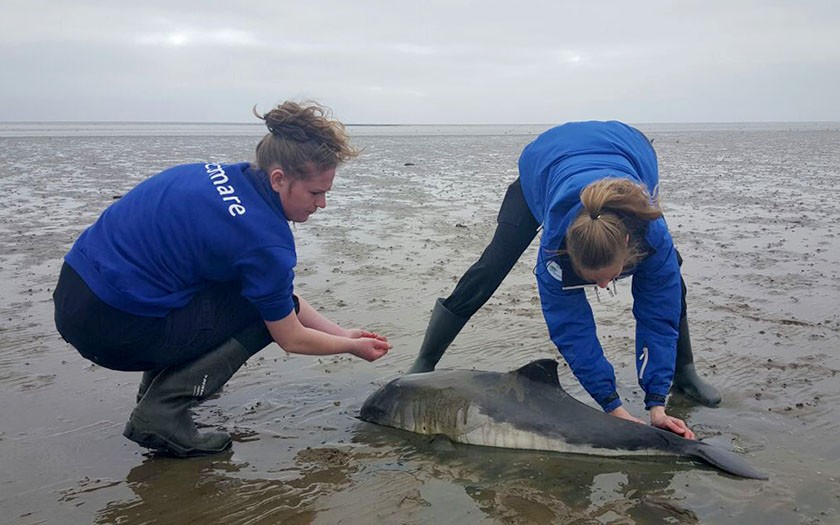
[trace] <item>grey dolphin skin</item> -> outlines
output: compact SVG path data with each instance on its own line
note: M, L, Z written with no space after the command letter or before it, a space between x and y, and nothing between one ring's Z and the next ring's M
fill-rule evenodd
M754 469L735 453L703 442L686 439L665 430L613 417L583 403L566 393L559 384L556 361L544 359L535 361L517 370L507 373L461 370L442 370L403 376L393 380L376 391L364 402L360 415L361 419L369 422L427 435L444 435L454 442L487 446L615 456L660 454L696 458L735 476L756 479L768 479L766 475Z

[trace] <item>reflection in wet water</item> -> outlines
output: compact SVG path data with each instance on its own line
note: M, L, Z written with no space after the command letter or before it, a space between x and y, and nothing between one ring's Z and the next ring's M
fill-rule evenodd
M238 476L244 466L232 461L232 451L218 457L193 459L182 461L175 459L149 458L130 470L125 481L136 498L110 504L96 515L94 523L153 523L163 521L170 523L280 523L301 524L312 523L317 513L312 504L322 493L339 490L349 483L353 469L347 453L335 448L310 448L299 451L294 463L295 477L283 476L272 479L253 479Z
M643 523L657 523L675 519L682 524L697 521L692 512L675 504L670 486L675 475L699 466L662 459L601 458L529 451L516 451L459 445L452 445L442 450L428 439L402 431L366 425L359 429L354 441L376 447L395 448L404 447L399 462L402 468L415 473L413 477L425 485L429 478L448 480L471 499L479 511L494 522L517 523L560 523L580 520L613 521L612 516L631 516ZM435 483L420 493L427 493L430 499L442 496L435 493ZM386 457L381 469L381 476L389 471ZM455 488L447 484L442 490L450 492Z

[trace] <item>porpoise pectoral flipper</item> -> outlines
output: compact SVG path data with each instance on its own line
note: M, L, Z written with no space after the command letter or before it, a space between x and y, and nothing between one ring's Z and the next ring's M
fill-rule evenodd
M542 358L509 373L468 370L444 370L406 375L393 380L372 393L362 406L360 417L365 421L427 435L441 434L455 442L487 446L615 456L659 454L697 458L733 475L757 479L767 479L766 475L754 469L735 453L703 442L686 439L664 430L610 416L577 400L562 389L557 376L557 361Z

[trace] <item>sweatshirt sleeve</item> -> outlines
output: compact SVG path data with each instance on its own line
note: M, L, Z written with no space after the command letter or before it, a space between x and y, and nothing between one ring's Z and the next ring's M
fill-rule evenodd
M636 365L639 383L646 394L645 399L646 408L664 404L670 388L674 373L681 304L680 272L675 248L663 218L650 223L646 238L654 252L639 264L633 276L632 291L634 299L633 311L636 321Z
M538 286L543 312L550 336L578 380L595 401L608 413L621 405L621 401L616 389L616 381L613 367L606 358L597 336L595 324L591 308L582 289L563 291L561 282L551 275L547 270L537 276Z
M285 247L277 247L253 248L237 260L236 264L242 285L242 295L252 302L260 312L264 320L273 321L282 319L290 313L295 307L293 296L294 267L296 263L296 256L295 252Z

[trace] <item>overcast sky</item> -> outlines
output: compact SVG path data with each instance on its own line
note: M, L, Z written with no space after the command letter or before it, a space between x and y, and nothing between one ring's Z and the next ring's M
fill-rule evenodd
M253 104L264 110L285 99L315 99L333 108L337 117L348 123L555 123L569 120L614 118L632 122L783 121L840 121L840 0L576 1L485 0L481 1L311 1L251 0L247 2L180 0L2 0L0 18L0 121L44 121L61 120L250 122Z

